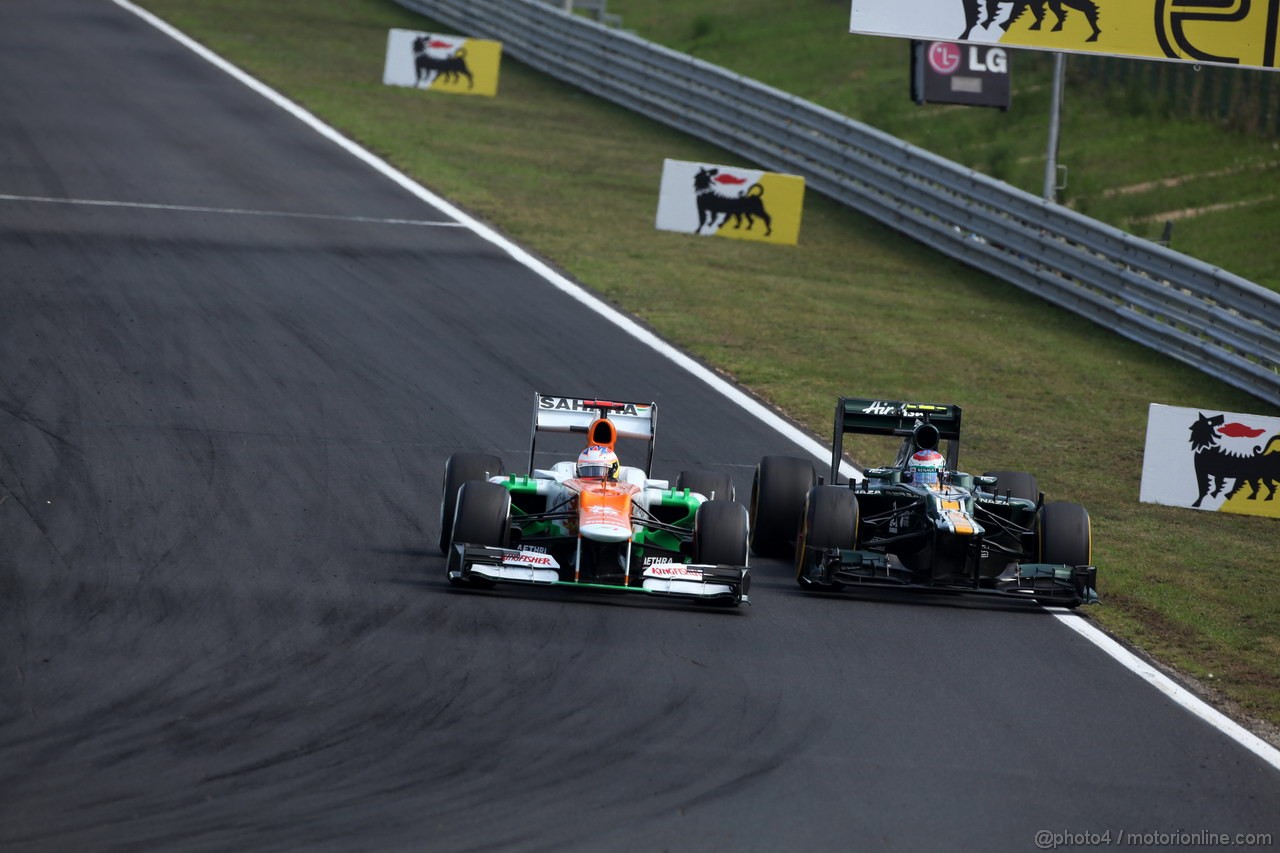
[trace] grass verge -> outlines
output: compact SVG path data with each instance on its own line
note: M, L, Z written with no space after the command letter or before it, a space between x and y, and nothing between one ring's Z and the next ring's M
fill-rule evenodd
M1091 511L1104 605L1088 613L1105 628L1196 678L1210 680L1244 714L1280 725L1280 569L1275 558L1276 521L1145 505L1137 501L1149 402L1272 414L1258 401L1009 286L953 263L857 214L810 193L799 248L697 238L652 229L663 157L737 164L738 158L550 80L508 59L496 99L449 96L380 85L387 28L441 29L385 0L145 0L142 4L292 98L434 190L467 208L824 437L835 397L842 394L945 400L966 407L965 468L1032 470L1051 498L1081 501ZM1128 184L1159 177L1144 171L1123 177ZM707 34L728 32L713 20Z

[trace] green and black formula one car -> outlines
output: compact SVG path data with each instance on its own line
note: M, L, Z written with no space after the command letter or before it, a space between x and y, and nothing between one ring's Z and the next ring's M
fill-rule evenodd
M920 588L1015 597L1070 608L1097 601L1096 569L1092 564L1091 521L1085 508L1075 503L1046 502L1033 475L1017 471L995 471L976 476L958 470L961 411L959 406L841 397L836 406L830 478L822 485L810 460L783 456L764 456L756 470L750 505L751 548L755 554L794 557L797 581L807 590L830 591L853 585ZM864 469L862 479L841 482L840 469L846 434L900 437L902 442L891 466Z

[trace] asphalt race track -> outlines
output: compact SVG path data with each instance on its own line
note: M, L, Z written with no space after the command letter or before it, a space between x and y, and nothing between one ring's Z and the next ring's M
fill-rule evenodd
M721 611L633 597L449 589L436 545L441 465L454 450L497 450L511 469L525 465L534 390L658 401L657 477L696 467L731 471L744 499L757 457L797 449L662 355L610 330L599 316L135 16L104 0L20 0L0 6L0 468L0 848L11 850L1033 850L1035 832L1280 832L1280 773L1037 609L939 599L803 596L781 562L756 562L751 607Z

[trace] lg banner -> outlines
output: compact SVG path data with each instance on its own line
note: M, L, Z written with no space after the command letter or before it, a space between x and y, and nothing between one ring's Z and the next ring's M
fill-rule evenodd
M964 45L947 42L912 42L912 99L917 103L942 103L994 107L1007 110L1011 103L1011 90L1008 52L1002 47L983 45Z
M384 84L436 90L455 93L496 96L502 43L455 36L433 34L392 28L389 32L383 80Z
M665 160L656 221L656 228L706 236L710 235L793 245L797 243L803 204L804 182L802 177L739 168L671 160Z
M1140 496L1142 502L1280 518L1280 500L1275 497L1280 483L1280 418L1228 412L1180 408L1150 404Z
M887 36L926 41L965 41L1059 51L1174 60L1202 64L1236 65L1270 69L1277 69L1277 38L1280 34L1280 0L912 0L852 0L850 31L854 33Z

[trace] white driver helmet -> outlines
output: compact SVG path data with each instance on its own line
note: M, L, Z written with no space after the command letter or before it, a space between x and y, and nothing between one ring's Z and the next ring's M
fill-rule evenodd
M935 450L920 450L913 454L909 462L908 467L912 483L936 489L942 485L945 471L945 458Z
M589 445L580 455L577 462L577 477L583 479L617 479L618 473L620 467L618 457L611 448L603 445Z

